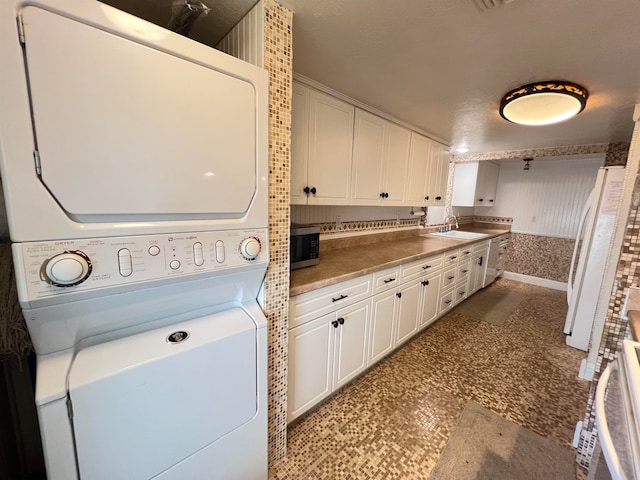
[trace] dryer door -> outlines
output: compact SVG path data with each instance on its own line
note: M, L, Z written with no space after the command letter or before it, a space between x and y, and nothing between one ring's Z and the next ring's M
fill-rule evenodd
M130 478L151 478L208 445L213 444L226 434L251 420L257 410L256 326L246 312L238 308L84 349L76 356L69 374L69 392L73 413L73 423L80 477L96 480L108 480Z
M76 222L240 218L247 212L257 188L257 133L256 89L249 81L225 73L212 66L164 51L77 20L29 5L22 10L25 39L25 53L35 137L41 165L41 181L68 216Z

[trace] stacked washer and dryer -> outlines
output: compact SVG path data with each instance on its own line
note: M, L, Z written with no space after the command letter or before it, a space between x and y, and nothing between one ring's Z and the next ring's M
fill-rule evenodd
M0 10L0 166L11 236L19 298L37 355L36 400L48 479L261 479L267 477L266 320L256 300L268 264L267 151L267 75L263 70L93 0L1 0Z

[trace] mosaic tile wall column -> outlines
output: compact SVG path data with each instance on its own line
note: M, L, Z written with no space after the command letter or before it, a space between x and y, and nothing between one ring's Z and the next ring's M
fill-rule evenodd
M286 455L287 361L288 308L289 294L289 216L291 103L292 81L292 12L276 4L274 0L264 0L265 68L269 74L269 218L270 263L265 279L265 310L268 320L268 379L269 461L271 465Z
M565 238L526 234L512 233L505 263L505 271L561 282L567 282L569 273L574 244L574 240Z
M577 451L577 460L581 466L588 469L593 455L597 433L595 422L594 401L597 384L602 372L621 349L621 343L627 334L628 325L626 321L622 319L620 314L624 301L627 287L640 285L640 160L640 152L633 152L637 147L638 126L637 124L626 164L629 170L626 178L634 182L632 192L631 205L627 216L623 243L617 267L614 284L610 298L602 337L598 351L598 357L593 380L591 384L587 408ZM607 164L620 164L620 149L615 149L617 159L610 159L608 154Z

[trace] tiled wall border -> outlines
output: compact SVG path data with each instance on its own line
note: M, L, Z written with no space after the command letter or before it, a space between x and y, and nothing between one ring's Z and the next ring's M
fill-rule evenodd
M452 160L456 162L470 162L486 160L497 160L517 158L530 157L536 158L543 157L572 156L576 155L599 154L606 154L610 144L606 143L597 144L570 146L566 146L542 148L481 153L474 153L459 155L453 155Z
M265 313L268 319L268 414L269 424L268 439L270 464L286 456L287 428L286 416L287 402L287 362L289 275L289 234L290 212L289 206L290 172L291 97L292 83L292 12L280 6L273 0L264 0L264 26L265 48L264 56L265 68L269 74L269 233L270 261L265 280Z

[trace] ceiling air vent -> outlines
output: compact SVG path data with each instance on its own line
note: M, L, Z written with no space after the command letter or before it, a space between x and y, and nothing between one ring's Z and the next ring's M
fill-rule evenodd
M480 12L484 12L490 10L508 3L510 3L514 0L471 0L474 5L478 8Z

